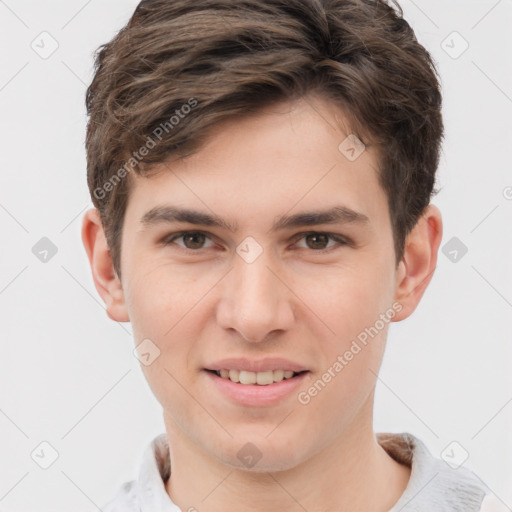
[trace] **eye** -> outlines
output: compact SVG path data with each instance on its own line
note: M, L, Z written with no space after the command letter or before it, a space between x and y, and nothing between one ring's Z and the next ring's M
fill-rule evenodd
M325 244L330 240L335 242L339 245L350 245L350 241L342 237L335 234L323 232L308 232L306 233L301 233L295 240L300 240L305 239L307 244L307 241L312 242L311 245L307 245L306 248L312 249L317 252L328 251L335 247L325 247Z
M352 245L350 240L332 233L320 232L313 231L299 234L294 238L295 241L300 240L306 240L306 247L299 247L313 250L315 252L319 252L328 251L336 247L336 243L339 245ZM167 246L175 243L175 241L180 239L184 242L183 245L177 244L185 250L196 251L207 248L213 247L213 244L208 247L204 247L205 240L212 240L209 235L201 231L185 231L170 235L161 240L162 245ZM334 247L324 246L330 241L335 242Z
M165 238L161 242L161 244L166 245L172 244L175 240L182 239L184 242L184 249L197 250L203 248L202 245L205 239L210 239L207 234L200 231L184 231Z

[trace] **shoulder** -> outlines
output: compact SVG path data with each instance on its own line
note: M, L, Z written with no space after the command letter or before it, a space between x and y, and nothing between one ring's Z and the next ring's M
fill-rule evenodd
M408 433L393 434L389 433L376 434L380 445L396 460L411 467L411 474L409 482L403 494L390 512L401 510L405 512L413 511L418 512L436 510L436 512L480 512L483 500L486 494L486 485L479 477L468 468L459 466L454 467L443 460L434 456L420 439Z
M101 508L102 512L139 512L140 506L136 490L136 481L131 481L123 484L117 491L113 498Z
M143 510L163 510L165 505L173 505L166 493L164 484L170 472L169 451L166 434L159 434L146 447L140 463L138 475L135 480L129 481L120 486L113 498L101 508L102 512L139 512Z

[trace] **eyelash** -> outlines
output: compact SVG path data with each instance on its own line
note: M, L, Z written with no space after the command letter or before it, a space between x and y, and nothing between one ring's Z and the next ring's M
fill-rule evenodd
M348 239L332 233L319 231L310 231L306 232L300 233L293 238L294 244L309 235L324 235L339 244L338 247L343 246L353 246L352 242ZM170 235L169 235L162 239L160 243L165 246L171 245L176 239L182 238L186 235L195 234L200 234L204 235L211 240L211 238L206 232L195 230L191 231L184 231ZM326 253L337 248L336 246L324 249L308 249L312 252L319 253ZM188 252L192 252L196 253L203 249L192 249L179 246L180 248Z

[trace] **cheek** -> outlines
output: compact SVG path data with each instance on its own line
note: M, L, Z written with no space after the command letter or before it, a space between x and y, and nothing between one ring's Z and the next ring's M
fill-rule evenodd
M149 365L141 363L141 369L156 399L162 406L178 423L186 422L191 409L198 413L190 404L190 397L186 391L192 369L189 355L194 351L192 330L194 323L194 305L197 301L196 294L183 278L173 277L180 275L168 269L164 272L162 268L157 271L147 272L132 280L132 286L130 290L130 315L136 346L144 340L151 340L149 353L157 355Z
M130 316L135 344L145 348L137 351L150 353L151 360L150 364L146 364L139 354L142 370L148 383L157 399L162 405L173 396L173 408L179 404L183 391L179 383L186 382L189 365L189 355L192 348L190 341L191 337L187 330L193 315L193 305L176 281L156 272L151 272L132 280L129 303Z
M303 282L300 286L304 291L304 295L298 293L304 302L328 328L325 338L334 349L340 349L350 339L357 336L361 331L375 323L381 313L385 312L391 305L392 289L389 269L381 269L376 261L371 265L365 265L363 261L361 265L338 269L321 278L316 278Z
M339 425L339 421L344 421L357 411L374 386L375 376L372 372L377 373L382 359L389 321L382 321L380 315L388 313L392 300L389 273L379 261L373 259L373 266L360 259L360 266L341 269L321 282L312 280L305 301L329 329L324 328L319 348L323 353L322 360L324 367L319 369L319 373L311 391L305 399L312 398L308 406L313 417L323 417L324 421Z
M156 265L142 273L138 273L132 276L128 293L128 306L134 330L145 336L152 335L163 340L170 338L181 322L193 308L201 294L202 287L198 286L197 279L169 265ZM144 264L140 264L140 268L144 268Z

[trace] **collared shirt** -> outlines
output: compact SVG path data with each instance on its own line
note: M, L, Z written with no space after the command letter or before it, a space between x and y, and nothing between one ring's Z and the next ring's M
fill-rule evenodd
M379 443L393 459L412 468L407 487L397 502L389 512L478 512L483 511L482 506L487 486L471 471L464 467L456 467L432 455L422 441L408 433L377 433L376 436ZM185 512L172 502L165 489L165 484L170 474L169 446L165 432L154 438L145 450L137 479L126 483L120 487L115 497L102 508L103 512Z

